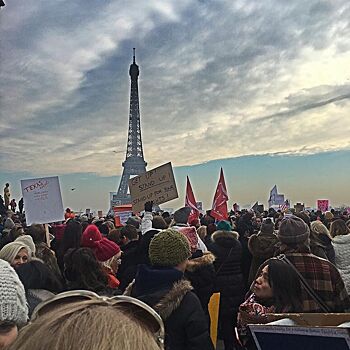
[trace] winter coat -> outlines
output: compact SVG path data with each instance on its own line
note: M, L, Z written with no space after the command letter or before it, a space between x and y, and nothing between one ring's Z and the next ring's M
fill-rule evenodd
M274 233L261 232L257 234L254 234L249 238L248 243L248 248L253 257L250 269L248 283L249 287L254 280L255 280L256 274L261 264L266 260L274 256L275 250L275 246L278 242L278 238Z
M345 235L339 235L333 238L332 244L334 248L335 254L335 264L338 269L343 280L348 293L350 293L350 233Z
M59 282L63 280L61 272L58 266L57 260L53 251L48 247L46 243L39 243L35 245L36 249L36 253L35 254L37 258L42 260L51 270L59 280Z
M166 335L165 344L165 349L170 350L214 350L209 334L207 321L198 298L192 291L192 287L189 281L183 279L183 273L173 268L153 268L146 265L140 265L134 282L128 286L124 294L132 296L146 303L155 309L162 318L164 322Z
M121 248L123 252L121 258L121 264L118 269L117 276L120 282L119 289L122 291L124 291L126 287L130 284L135 277L137 270L137 266L139 262L139 251L138 253L139 245L139 241L131 241Z
M208 314L208 305L210 298L214 291L216 274L215 269L213 264L215 260L215 256L211 252L201 253L203 255L189 260L186 269L185 273L185 277L190 281L193 287L193 291L198 297L200 301L205 314Z
M244 296L244 286L243 277L241 269L242 249L241 245L238 239L238 235L236 232L228 231L217 231L213 233L212 238L213 243L211 244L210 248L216 259L214 265L216 272L216 277L215 290L220 292L220 315L223 317L236 314L239 306L243 300Z

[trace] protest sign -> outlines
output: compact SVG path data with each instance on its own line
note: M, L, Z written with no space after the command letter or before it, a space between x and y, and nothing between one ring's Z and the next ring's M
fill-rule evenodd
M324 213L325 212L329 210L329 200L327 199L321 199L317 200L317 209Z
M171 164L170 162L151 170L145 173L130 179L128 183L132 200L132 208L134 212L138 212L143 211L145 202L150 201L157 205L167 202L173 199L178 198L178 194Z
M112 208L114 213L115 223L116 227L119 227L125 225L126 222L131 215L132 217L132 206L128 204L127 205L113 206L113 208Z
M53 177L48 177L42 178L21 180L21 186L26 215L26 220L28 226L34 223L42 224L65 220L64 219L64 212L60 188L58 176Z

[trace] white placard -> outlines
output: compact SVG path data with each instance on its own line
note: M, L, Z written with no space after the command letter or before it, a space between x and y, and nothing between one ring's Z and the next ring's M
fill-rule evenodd
M55 222L64 220L64 211L58 176L53 177L48 177L42 178L21 180L21 186L25 209L27 226L36 223L41 224Z

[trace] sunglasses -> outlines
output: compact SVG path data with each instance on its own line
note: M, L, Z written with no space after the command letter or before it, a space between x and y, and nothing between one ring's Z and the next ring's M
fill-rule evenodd
M95 301L100 302L106 306L117 306L122 308L134 318L141 322L142 324L147 326L152 332L158 345L162 349L164 349L165 331L163 321L157 312L147 304L133 297L120 295L112 297L108 297L100 296L94 292L83 290L76 290L59 293L52 298L39 304L34 310L31 319L31 323L47 312L53 310L58 307L72 303L86 301Z

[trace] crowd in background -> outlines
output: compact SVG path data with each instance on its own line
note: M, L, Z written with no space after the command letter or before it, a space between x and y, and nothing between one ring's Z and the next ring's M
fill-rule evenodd
M246 324L268 322L266 314L296 312L350 312L350 222L348 213L332 211L323 213L319 211L283 212L272 209L261 213L248 210L230 212L227 220L217 221L211 216L209 211L197 218L190 218L191 208L183 207L171 214L167 212L153 212L152 202L146 203L143 215L130 217L124 225L116 228L114 218L77 215L66 209L66 221L52 224L47 228L40 224L27 225L22 201L19 211L9 199L0 201L1 218L0 223L0 346L12 349L160 349L214 349L209 333L210 321L208 306L211 295L220 292L218 335L227 350L251 346Z

